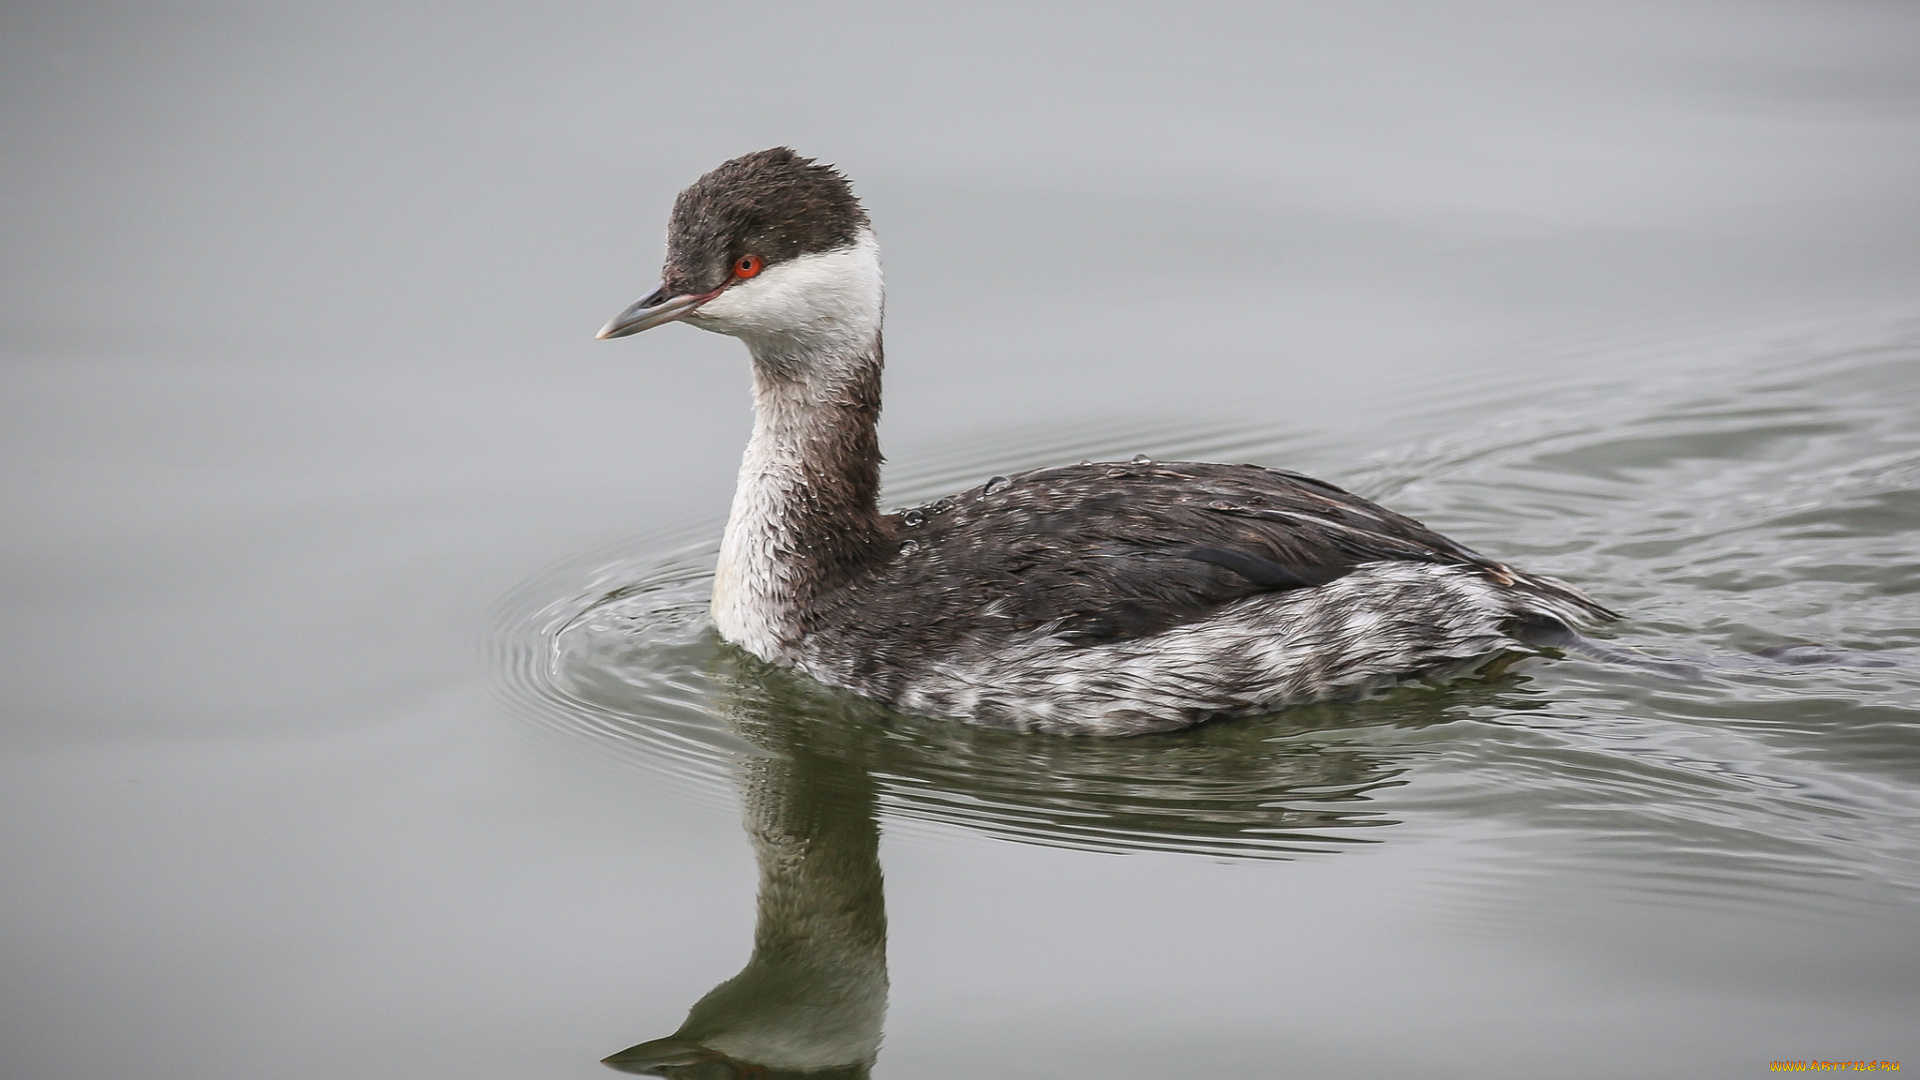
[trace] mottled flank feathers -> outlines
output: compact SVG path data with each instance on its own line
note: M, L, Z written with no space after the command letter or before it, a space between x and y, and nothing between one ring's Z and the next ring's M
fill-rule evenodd
M1524 647L1509 632L1511 623L1613 618L1612 613L1565 584L1512 569L1455 543L1416 522L1319 480L1250 465L1151 462L1093 464L1033 471L887 517L895 542L844 584L820 594L799 617L798 663L816 677L907 708L985 723L1068 733L1127 733L1183 727L1214 717L1270 710L1303 701L1361 693L1389 682Z

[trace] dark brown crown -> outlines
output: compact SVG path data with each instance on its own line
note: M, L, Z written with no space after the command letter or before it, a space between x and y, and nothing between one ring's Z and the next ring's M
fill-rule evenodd
M680 193L672 211L664 275L669 289L685 294L707 292L724 284L736 260L756 254L769 266L805 254L836 249L852 244L869 222L847 179L831 167L800 156L787 147L775 147L726 161Z

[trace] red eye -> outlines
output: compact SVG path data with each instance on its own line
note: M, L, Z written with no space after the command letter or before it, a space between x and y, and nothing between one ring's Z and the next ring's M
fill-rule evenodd
M754 277L764 269L764 262L762 258L756 255L749 255L741 258L734 264L733 271L735 276L742 279Z

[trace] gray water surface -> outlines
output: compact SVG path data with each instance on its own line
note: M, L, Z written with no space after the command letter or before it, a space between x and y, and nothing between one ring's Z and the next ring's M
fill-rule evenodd
M1909 4L1235 5L1178 8L565 5L15 5L0 14L0 213L7 287L0 295L0 647L0 1074L23 1079L612 1076L598 1060L710 1077L755 1065L878 1077L1758 1075L1774 1060L1920 1061L1920 168L1920 18ZM1689 684L1573 658L1163 737L1110 741L1028 738L891 715L747 660L714 639L702 606L748 415L740 346L681 326L610 344L590 334L650 283L671 195L722 158L781 142L843 165L875 215L889 270L887 499L905 505L1028 466L1145 453L1294 467L1382 500L1490 554L1576 582L1629 617L1605 635L1653 655L1733 658L1815 641L1841 663L1735 663Z

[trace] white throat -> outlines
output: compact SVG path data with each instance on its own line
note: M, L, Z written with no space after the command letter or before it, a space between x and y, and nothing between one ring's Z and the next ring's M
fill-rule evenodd
M825 491L861 463L835 459L871 443L873 412L854 407L870 396L877 411L884 295L877 243L865 229L852 245L771 265L760 276L729 288L687 319L703 328L742 338L753 355L755 424L744 455L718 563L711 612L722 636L768 661L791 664L799 660L800 613L819 574L817 520L808 514L838 493ZM866 467L877 467L877 448Z
M866 345L881 331L884 295L878 245L870 229L862 229L853 243L833 250L803 255L767 267L759 276L733 285L689 315L685 321L708 330L741 338L755 357L802 354L823 357Z

